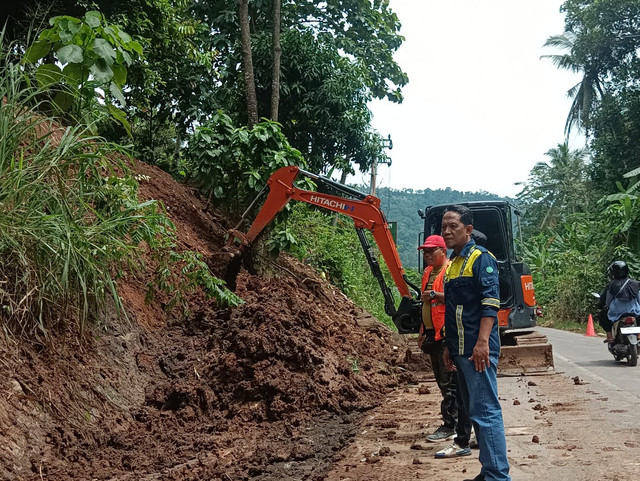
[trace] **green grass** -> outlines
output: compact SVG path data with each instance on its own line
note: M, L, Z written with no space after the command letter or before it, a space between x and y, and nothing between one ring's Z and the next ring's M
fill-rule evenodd
M183 268L183 276L165 276L159 288L175 293L175 283L188 282L180 287L184 291L199 282L211 296L224 295L222 282L210 275L201 259L173 253L175 230L161 206L154 201L138 202L138 183L125 164L126 154L123 148L92 135L90 126L62 124L58 118L44 113L51 112L49 100L56 92L39 86L11 55L9 45L0 56L0 207L0 323L6 335L15 335L43 342L51 330L74 325L81 334L87 321L97 320L107 298L111 298L121 313L122 307L117 291L117 279L125 272L135 272L144 269L138 246L143 242L156 252L163 269ZM232 304L238 300L232 294L224 299Z
M0 95L4 100L0 106L0 302L4 327L14 333L37 337L46 335L48 329L66 320L77 318L81 325L104 303L106 296L112 297L120 309L115 280L122 268L133 268L139 264L136 251L138 244L169 228L167 221L153 202L139 204L136 199L137 184L121 160L122 149L91 135L86 125L63 126L52 116L45 114L49 92L29 84L22 68L5 55L4 62L5 68L0 70Z
M587 322L582 322L563 320L546 319L542 320L538 320L537 325L541 327L548 327L572 332L581 333L585 334L587 330ZM594 329L596 333L600 335L604 335L604 331L600 327L594 318Z

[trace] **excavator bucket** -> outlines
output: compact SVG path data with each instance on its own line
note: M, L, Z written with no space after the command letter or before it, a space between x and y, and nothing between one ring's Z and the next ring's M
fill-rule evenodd
M252 245L243 244L237 247L231 244L224 248L228 252L229 258L223 279L226 283L228 289L235 292L237 285L237 278L243 266L251 274L257 273L254 264L254 253Z
M240 250L236 253L232 253L224 274L223 279L225 282L228 289L235 292L237 285L237 278L242 266L243 260Z
M506 344L501 347L501 353L498 366L498 374L505 375L540 374L554 372L554 365L552 345L548 342L547 337L537 331L520 333L518 332L507 333L502 337Z

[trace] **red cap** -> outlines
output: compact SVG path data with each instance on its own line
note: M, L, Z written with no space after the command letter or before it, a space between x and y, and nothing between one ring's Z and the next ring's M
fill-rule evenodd
M431 235L425 240L424 244L419 247L418 246L418 250L437 247L447 249L446 244L443 237L439 235Z

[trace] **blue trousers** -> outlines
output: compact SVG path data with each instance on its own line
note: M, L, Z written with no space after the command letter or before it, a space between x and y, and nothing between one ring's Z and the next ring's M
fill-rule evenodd
M501 406L498 399L497 380L497 358L491 357L489 367L483 372L476 371L474 363L465 356L455 355L454 360L457 369L458 383L462 401L471 420L475 430L480 452L479 459L482 466L481 472L484 476L486 481L510 481L505 434Z

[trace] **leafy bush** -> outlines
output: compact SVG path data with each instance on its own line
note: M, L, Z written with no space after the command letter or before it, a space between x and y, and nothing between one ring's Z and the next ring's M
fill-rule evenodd
M229 116L219 110L208 123L198 128L190 139L187 156L190 176L206 195L217 200L219 206L235 213L242 211L246 205L266 183L267 179L275 170L289 165L304 166L305 162L299 151L291 147L281 131L279 124L264 119L252 129L245 127L235 128Z
M609 232L603 224L597 227L595 222L577 215L565 228L562 233L552 231L528 238L522 247L523 257L532 270L538 305L543 306L546 319L561 321L584 321L594 308L594 299L589 292L600 292L606 284L606 267L613 256L610 246Z
M112 116L130 131L126 115L117 105L124 107L126 103L122 92L127 76L127 68L133 61L142 56L142 46L118 26L107 23L99 11L88 11L81 20L70 16L58 16L50 19L51 28L42 31L36 40L26 51L22 61L28 64L37 63L35 77L40 88L54 90L52 104L61 112L70 111L77 116L85 114L84 121L91 125L91 120L87 116L92 108L99 107L98 97L102 98ZM74 95L76 91L81 95Z
M187 296L200 287L208 297L215 299L223 305L236 306L243 302L240 298L226 288L224 282L211 274L208 267L201 254L190 251L179 252L175 250L176 246L170 236L171 241L167 243L165 237L164 246L155 250L155 258L158 262L154 279L147 284L146 302L151 303L159 291L170 297L165 309L169 311L179 306L187 313L189 304Z

